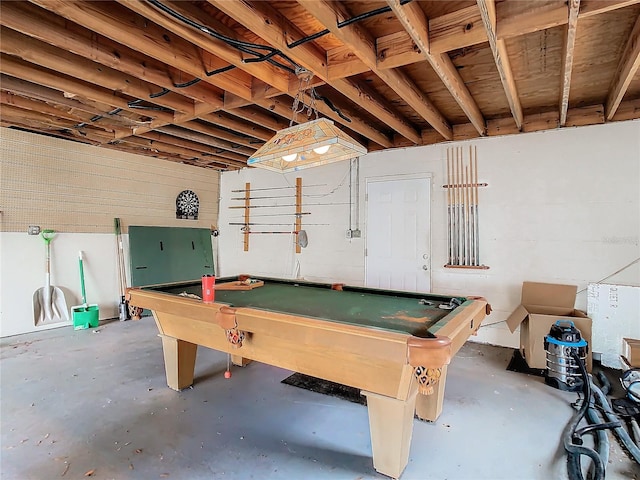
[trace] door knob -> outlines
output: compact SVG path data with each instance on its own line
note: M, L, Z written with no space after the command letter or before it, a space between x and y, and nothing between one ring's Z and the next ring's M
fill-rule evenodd
M422 268L422 269L426 271L427 269L428 271L428 267L427 265L423 265Z

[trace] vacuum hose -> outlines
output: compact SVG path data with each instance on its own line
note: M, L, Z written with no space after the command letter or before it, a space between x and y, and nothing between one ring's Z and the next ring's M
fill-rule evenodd
M636 463L640 464L640 449L633 441L626 430L622 426L618 420L618 427L613 428L613 432ZM618 417L614 412L608 402L604 394L596 386L592 384L593 390L597 400L601 407L607 420L612 421L617 421Z
M568 454L568 474L570 480L584 480L581 467L580 456L585 455L592 459L593 463L593 474L592 478L595 480L603 480L605 477L605 463L598 453L594 450L582 445L582 440L576 431L579 424L587 412L591 401L591 384L583 362L576 351L571 353L573 359L580 368L580 371L583 378L584 399L579 409L570 420L563 432L562 436L564 447Z
M605 467L608 461L609 451L609 441L604 429L611 429L623 446L634 460L640 465L640 449L633 441L610 406L605 394L589 377L583 362L576 352L572 352L571 356L578 366L584 381L584 401L565 428L562 435L564 447L568 454L568 474L570 480L584 480L580 459L581 455L587 455L592 461L590 476L593 480L603 480L605 476ZM596 432L596 445L597 451L582 445L582 435L590 432ZM605 390L610 390L610 384L603 375L599 375ZM586 415L591 425L578 429L579 424ZM596 407L603 412L606 423L602 423Z

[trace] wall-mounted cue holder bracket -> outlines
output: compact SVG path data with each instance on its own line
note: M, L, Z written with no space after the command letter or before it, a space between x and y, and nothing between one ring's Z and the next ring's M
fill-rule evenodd
M245 188L240 190L232 190L233 193L241 193L244 195L237 197L232 197L231 200L241 200L245 204L236 206L229 206L230 209L242 209L244 213L243 218L243 222L230 222L229 225L240 226L243 238L243 248L245 252L249 251L249 241L250 235L281 234L292 234L296 236L295 247L296 253L301 253L301 247L306 247L308 242L306 233L302 228L302 215L308 215L310 212L302 212L302 177L296 177L295 195L290 195L270 196L260 195L256 197L252 197L252 193L265 191L286 189L291 187L279 187L252 189L249 182L245 183ZM295 223L290 224L293 228L289 231L274 230L266 231L260 228L265 226L284 225L281 223L275 223L253 222L251 218L252 209L289 206L291 205L265 204L252 204L251 200L260 200L293 197L295 198L295 214L276 214L267 216L295 215ZM256 231L251 228L255 226L259 226Z
M485 270L490 268L480 263L479 204L479 187L488 187L488 183L479 183L478 178L478 168L477 147L469 146L468 160L465 160L463 147L452 147L447 149L447 184L442 186L446 191L447 203L448 263L443 266L446 268L473 269Z

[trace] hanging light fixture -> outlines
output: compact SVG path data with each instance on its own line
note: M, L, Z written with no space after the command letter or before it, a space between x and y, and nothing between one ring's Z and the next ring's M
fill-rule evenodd
M318 118L315 102L316 96L313 90L308 87L313 74L308 70L301 68L296 68L296 74L299 80L299 88L292 106L293 115L289 127L279 131L247 160L247 165L284 173L322 165L342 160L350 159L367 153L366 149L355 140L335 126L333 121L323 118ZM308 118L315 114L315 119L298 125L293 125L298 114L306 109ZM307 90L309 99L308 104L305 94Z

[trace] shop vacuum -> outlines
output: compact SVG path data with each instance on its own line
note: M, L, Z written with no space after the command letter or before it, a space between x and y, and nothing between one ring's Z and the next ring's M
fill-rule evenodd
M579 392L585 388L579 365L572 355L575 352L584 364L588 350L587 342L582 338L581 333L575 326L573 322L568 320L558 320L551 328L549 333L544 340L544 348L546 352L546 361L545 384L564 391Z

